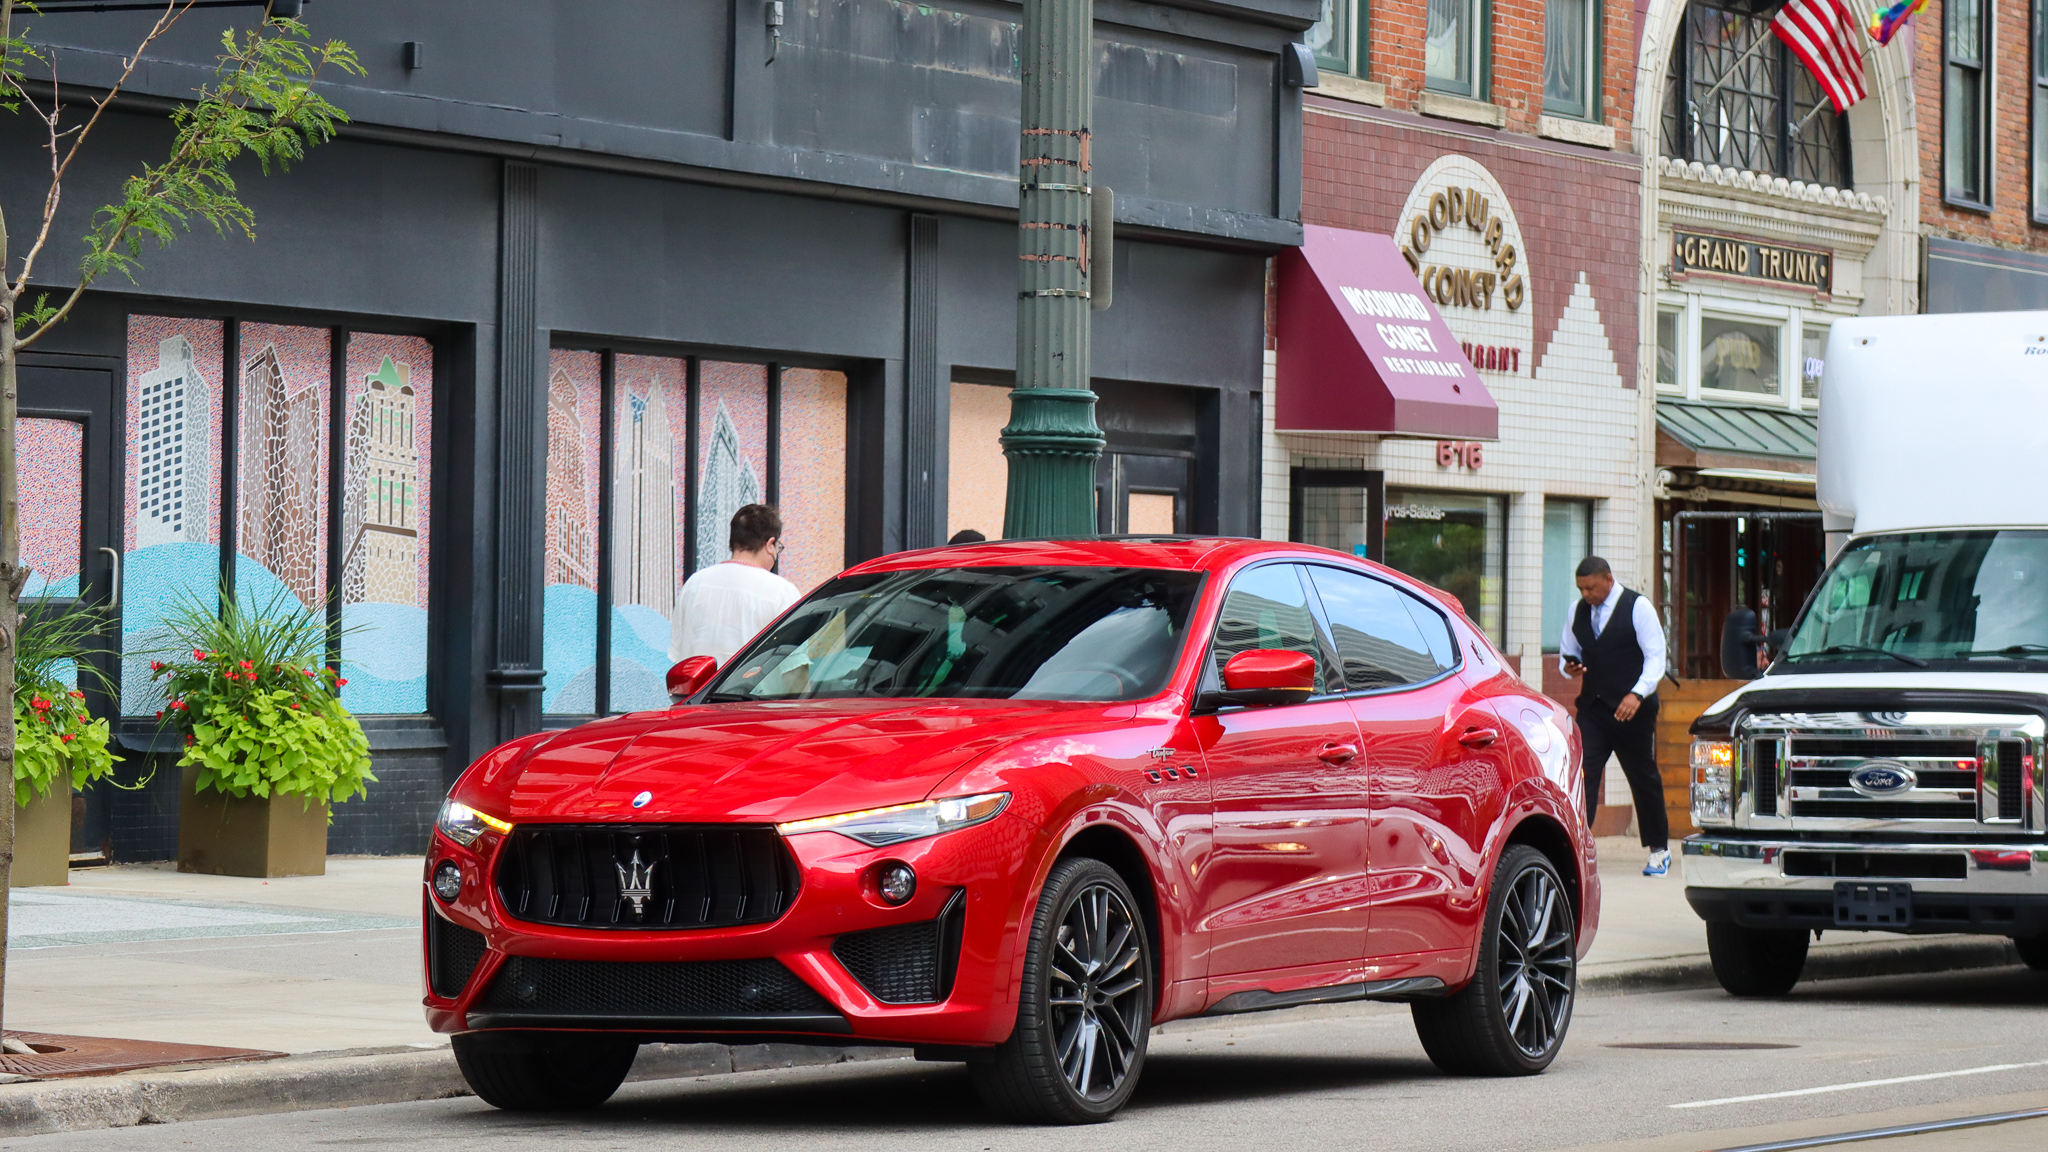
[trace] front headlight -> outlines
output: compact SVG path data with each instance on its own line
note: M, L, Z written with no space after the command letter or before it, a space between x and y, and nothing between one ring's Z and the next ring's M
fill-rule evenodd
M1011 793L1003 792L898 805L778 824L777 831L785 836L808 831L830 830L871 846L879 847L953 831L986 822L1004 811Z
M436 819L436 827L446 836L464 846L472 845L486 829L502 834L507 833L514 827L511 823L494 818L449 798L441 807Z
M1691 745L1691 803L1692 821L1696 826L1727 825L1733 822L1734 745L1726 741L1695 740Z

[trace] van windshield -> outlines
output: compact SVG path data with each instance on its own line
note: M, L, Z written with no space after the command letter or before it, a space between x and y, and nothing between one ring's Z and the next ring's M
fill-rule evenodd
M1012 567L933 569L859 575L833 580L811 595L723 670L707 699L712 702L861 697L975 698L1110 701L1142 699L1161 690L1182 648L1200 580L1200 573L1109 567Z
M1994 670L2003 662L2048 671L2048 531L1984 529L1883 535L1852 542L1836 559L1792 632L1778 671L1869 670L1912 672L1917 665Z

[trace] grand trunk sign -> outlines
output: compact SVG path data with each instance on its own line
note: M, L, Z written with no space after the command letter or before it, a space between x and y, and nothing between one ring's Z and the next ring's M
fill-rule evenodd
M1832 293L1832 253L1825 250L1762 242L1744 238L1674 229L1673 233L1672 270L1675 277L1704 274L1812 291L1824 296Z

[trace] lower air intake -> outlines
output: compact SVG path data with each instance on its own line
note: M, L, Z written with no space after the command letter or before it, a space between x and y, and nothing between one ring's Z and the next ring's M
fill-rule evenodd
M950 993L959 953L963 893L957 891L937 919L841 935L832 947L834 956L876 1000L890 1004L936 1003L945 999Z
M501 967L478 1006L479 1010L567 1017L582 1016L669 1018L704 1017L816 1016L835 1013L817 992L774 959L680 962L613 962L511 957Z
M456 924L431 911L427 914L429 921L429 969L431 986L436 995L448 999L459 997L484 955L487 942L482 934Z

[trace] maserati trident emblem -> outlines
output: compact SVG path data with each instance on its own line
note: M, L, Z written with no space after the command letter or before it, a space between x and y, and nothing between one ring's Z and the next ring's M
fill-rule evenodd
M619 897L630 903L632 911L637 919L643 916L646 903L652 898L652 882L655 865L643 862L636 847L630 861L626 863L615 863L619 884Z
M1917 775L1912 769L1900 762L1889 760L1871 760L1864 762L1849 773L1848 782L1852 789L1865 796L1875 798L1893 797L1911 791L1917 784Z

